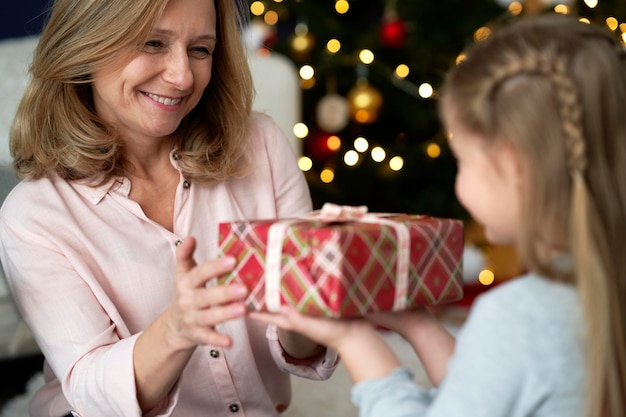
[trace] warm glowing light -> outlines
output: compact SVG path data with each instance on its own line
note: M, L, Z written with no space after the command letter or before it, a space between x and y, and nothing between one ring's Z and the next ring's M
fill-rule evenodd
M394 157L390 159L389 164L390 168L394 171L398 171L402 169L404 162L403 158L399 156L394 156Z
M320 174L320 178L322 182L327 183L331 183L334 179L334 173L331 169L327 168L326 167Z
M301 171L308 171L312 169L313 164L312 160L309 157L303 156L298 159L298 165Z
M483 270L479 273L478 278L479 282L483 285L491 285L495 280L495 276L493 272L489 270Z
M272 26L277 24L278 20L278 14L277 12L272 10L273 11L268 11L264 16L264 20L267 24Z
M294 135L298 138L303 139L308 136L309 132L308 126L305 124L301 122L294 124L293 131Z
M515 16L520 15L523 10L523 6L521 2L517 1L513 1L513 2L509 4L508 9L511 14Z
M397 66L395 70L395 75L399 78L405 78L408 76L410 71L408 66L405 64L401 64Z
M434 93L434 90L432 86L428 83L423 83L419 86L418 90L418 94L424 99L432 97Z
M440 146L434 143L432 143L427 146L426 152L429 157L434 159L440 156L441 152L441 150Z
M371 149L371 156L374 161L377 162L381 162L385 159L386 155L386 153L384 149L378 146Z
M589 19L585 17L580 17L578 20L581 22L588 24L590 24L591 23Z
M327 138L327 148L332 151L334 151L338 150L341 146L341 140L338 136L334 135L331 136Z
M374 55L372 51L367 49L363 49L359 54L359 58L363 64L371 64L374 60Z
M308 65L304 65L300 68L299 73L300 77L304 80L309 80L313 78L315 74L315 72L312 66Z
M609 29L613 31L617 29L619 27L619 23L618 20L614 17L608 17L606 20L606 24Z
M363 137L359 137L355 139L354 144L354 148L359 152L365 152L369 147L369 142Z
M306 23L297 23L294 29L295 36L303 36L307 35L309 31L308 26Z
M262 1L254 1L250 6L250 10L252 14L256 16L260 16L264 13L265 9L265 6Z
M373 121L373 117L371 112L367 110L363 109L360 109L355 112L354 117L355 120L360 123L369 123Z
M562 14L567 14L569 13L569 9L567 5L562 4L558 4L554 7L554 11L557 13Z
M316 83L315 77L310 79L301 79L300 84L301 88L304 90L308 90L314 87Z
M461 53L457 56L456 61L456 63L457 65L464 60L465 60L466 56L466 54L465 53Z
M344 155L344 161L347 166L352 166L356 165L359 161L359 154L354 150L348 150Z
M481 27L475 31L473 36L474 40L478 42L487 39L491 34L491 30L487 27Z
M350 6L348 1L346 0L337 0L335 3L335 10L340 14L344 14L348 11Z
M584 0L584 2L588 7L593 9L594 8L598 5L598 0Z
M335 39L330 39L327 43L326 48L329 53L334 54L338 52L341 48L341 44L339 40Z

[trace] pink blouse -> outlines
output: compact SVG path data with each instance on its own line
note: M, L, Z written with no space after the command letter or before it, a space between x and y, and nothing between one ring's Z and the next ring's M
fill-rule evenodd
M176 242L193 235L198 241L195 257L198 262L216 258L218 243L217 223L241 219L281 218L304 214L311 210L311 200L306 182L296 163L294 153L284 135L268 116L253 115L251 153L255 166L252 175L204 186L187 182L182 176L176 193L173 234L147 218L137 203L128 198L131 185L128 179L122 178L106 186L94 188L78 183L52 179L22 181L9 195L0 212L0 259L19 309L45 356L45 385L36 395L31 405L31 416L61 417L72 410L77 417L133 417L142 415L136 397L133 369L133 346L138 336L168 305L172 295ZM294 364L286 359L277 341L276 329L247 319L238 319L217 327L234 338L233 347L226 349L203 346L196 350L178 383L161 406L145 415L156 416L236 416L259 417L275 416L289 404L291 397L289 373L313 379L327 379L336 367L337 355L331 351L314 363Z

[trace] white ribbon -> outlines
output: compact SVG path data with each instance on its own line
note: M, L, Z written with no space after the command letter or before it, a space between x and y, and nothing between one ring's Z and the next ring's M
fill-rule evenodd
M410 235L409 228L403 223L384 218L392 214L386 213L367 213L367 206L342 206L326 202L320 211L315 211L309 216L277 221L270 226L268 233L265 270L265 300L267 309L272 312L280 311L281 303L280 297L282 252L283 241L289 227L296 223L313 220L320 220L329 222L346 221L353 221L386 225L394 228L398 241L398 251L396 263L396 290L393 309L397 311L405 309L407 305L409 259L410 249Z

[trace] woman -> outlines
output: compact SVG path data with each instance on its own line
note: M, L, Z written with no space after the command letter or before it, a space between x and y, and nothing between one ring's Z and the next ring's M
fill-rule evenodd
M31 415L134 416L230 415L242 411L248 416L271 416L287 408L290 398L288 372L311 378L326 379L335 367L336 354L307 339L244 319L246 288L215 286L213 278L234 268L233 258L217 258L217 223L239 219L286 217L304 214L312 209L307 187L286 138L268 117L251 113L253 85L240 40L241 21L237 2L224 0L140 0L84 1L56 0L31 65L32 77L11 128L11 147L15 170L24 179L11 193L0 212L1 261L19 308L46 358L45 383L31 404Z

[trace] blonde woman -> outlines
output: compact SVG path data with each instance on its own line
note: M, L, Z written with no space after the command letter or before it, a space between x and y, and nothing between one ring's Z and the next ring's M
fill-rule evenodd
M316 379L328 378L336 365L336 354L303 337L246 319L242 300L247 290L241 286L215 286L214 277L233 269L233 258L217 259L217 223L236 219L290 217L311 211L308 188L286 137L268 117L252 113L253 85L240 39L244 3L227 0L56 0L30 66L32 78L19 107L11 132L11 149L17 174L23 179L6 200L0 214L0 258L17 304L45 357L45 386L36 394L29 410L32 416L132 417L137 416L276 416L290 404L289 373Z
M495 243L515 243L529 272L488 292L476 301L457 342L425 311L413 311L372 316L370 321L400 332L413 346L436 389L432 391L418 387L368 321L343 322L313 319L287 309L277 316L255 313L256 318L298 331L337 350L355 383L352 394L362 416L495 417L623 417L626 413L626 257L623 252L626 220L626 50L611 32L566 16L547 14L495 30L490 38L473 46L466 59L448 73L441 101L441 117L451 136L450 145L459 163L455 189L460 202L485 229L487 237Z

